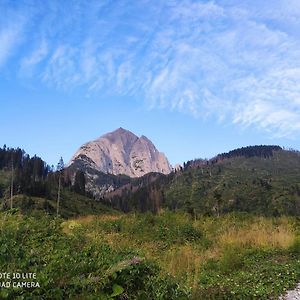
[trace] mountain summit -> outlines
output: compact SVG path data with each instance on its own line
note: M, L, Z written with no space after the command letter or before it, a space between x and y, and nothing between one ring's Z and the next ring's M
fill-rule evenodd
M102 172L115 175L124 174L133 177L139 177L151 172L157 172L165 174L169 174L171 171L171 167L165 155L157 150L153 143L145 136L138 137L131 132L122 128L118 128L117 130L106 134L93 141L88 142L81 146L71 159L70 164L79 161L85 165Z

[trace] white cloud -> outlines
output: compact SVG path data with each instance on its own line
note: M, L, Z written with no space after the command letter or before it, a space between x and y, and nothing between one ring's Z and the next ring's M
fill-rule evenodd
M0 30L0 67L4 65L7 61L8 59L13 53L17 44L19 43L20 35L20 28L17 26L9 26L11 27L4 28Z
M92 1L84 5L70 6L51 2L51 8L44 11L47 21L36 25L40 32L36 34L33 45L40 45L27 56L21 58L22 68L36 67L45 83L59 88L68 89L80 86L87 90L87 94L108 92L143 97L150 107L156 107L188 113L197 118L215 118L224 122L231 122L241 127L253 126L277 136L300 136L300 36L296 29L299 22L299 0L274 0L271 5L267 2L251 0L212 1L174 0L159 2L150 0L134 2L126 1L116 4L109 4L109 0L99 5ZM12 28L0 32L0 66L6 62L18 38L18 30Z
M224 11L222 7L210 1L208 2L181 1L180 2L176 2L176 4L172 7L171 12L171 17L172 20L176 19L180 21L184 20L188 20L190 22L197 21L201 18L209 18L209 19L213 18L217 18L224 15Z
M21 70L24 70L29 69L40 63L46 57L48 53L48 46L46 40L43 39L38 48L35 49L30 55L30 56L23 58L21 62Z
M48 83L53 84L60 88L66 89L70 88L79 83L81 79L81 75L78 71L77 64L78 50L69 46L61 45L56 48L54 52L50 58L46 69L43 75L43 80Z
M300 129L299 111L293 111L288 108L284 108L274 105L269 102L265 102L262 100L257 100L252 103L248 103L247 106L240 107L236 111L234 119L234 123L238 123L243 126L247 126L259 124L261 128L272 133L272 136L277 137L283 137L291 134ZM276 127L276 131L271 130Z
M24 41L25 35L25 31L28 21L28 16L26 13L18 11L17 9L6 8L5 3L0 3L0 12L1 10L0 19L0 68L2 68L10 62L17 53L20 47Z
M214 115L220 120L231 120L235 123L244 126L253 126L271 133L275 136L292 136L300 133L300 91L299 87L300 79L300 42L289 34L260 21L255 21L253 16L246 13L240 13L238 18L232 20L231 16L236 13L236 8L219 8L218 20L211 18L207 19L208 12L199 16L195 9L195 18L191 17L193 9L180 15L184 24L184 31L180 30L180 26L168 31L169 45L163 45L171 50L171 58L168 65L168 76L161 77L163 73L158 72L153 78L149 86L151 98L161 104L163 98L164 107L171 107L183 111L189 111L193 116ZM196 19L202 30L198 30L193 27Z

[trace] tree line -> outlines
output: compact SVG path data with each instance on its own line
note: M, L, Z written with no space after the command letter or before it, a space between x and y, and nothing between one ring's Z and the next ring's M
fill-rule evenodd
M283 150L280 146L276 145L256 145L254 146L250 146L238 148L225 153L218 154L216 157L209 159L196 159L188 161L183 165L183 169L185 170L189 168L196 168L201 167L207 165L211 165L223 160L226 159L234 158L239 157L243 157L247 158L254 157L269 158L273 156L273 152L276 151Z
M64 163L61 157L56 168L54 166L50 166L41 158L35 155L31 157L23 149L17 148L10 148L5 145L0 150L0 170L5 171L10 177L10 187L0 184L0 198L3 197L8 198L10 194L14 195L18 194L22 194L30 196L41 197L52 199L56 198L61 189L67 188L77 193L85 195L85 176L83 172L79 170L75 173L75 176L69 172L67 168L64 168Z

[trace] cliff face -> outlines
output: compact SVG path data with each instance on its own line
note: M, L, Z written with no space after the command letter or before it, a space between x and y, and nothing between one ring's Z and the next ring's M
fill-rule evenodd
M72 158L70 164L80 160L90 167L102 172L115 175L124 174L133 177L139 177L151 172L157 172L165 174L169 174L171 171L171 167L165 155L157 150L151 141L144 136L138 137L131 132L122 128L120 128L112 132L106 134L95 140L82 145Z

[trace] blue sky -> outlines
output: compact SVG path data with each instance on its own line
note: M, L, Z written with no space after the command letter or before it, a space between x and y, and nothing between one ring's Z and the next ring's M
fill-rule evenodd
M300 0L282 0L262 1L252 0L202 1L183 0L93 1L60 1L0 0L0 144L23 147L30 154L38 154L50 164L56 164L61 155L67 162L81 144L121 126L139 135L143 134L152 140L159 150L165 152L172 164L199 157L207 157L242 146L257 144L273 144L300 149Z

